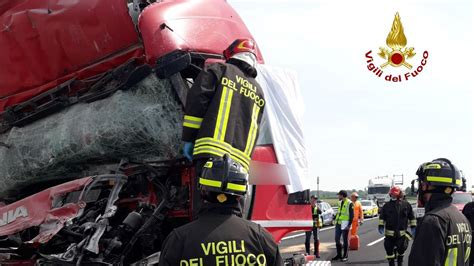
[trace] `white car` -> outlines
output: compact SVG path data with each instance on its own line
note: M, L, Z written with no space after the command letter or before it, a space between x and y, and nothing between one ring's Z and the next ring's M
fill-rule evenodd
M319 201L318 203L320 210L321 208L322 215L322 219L323 225L332 225L335 215L335 213L333 209L329 203L323 201Z

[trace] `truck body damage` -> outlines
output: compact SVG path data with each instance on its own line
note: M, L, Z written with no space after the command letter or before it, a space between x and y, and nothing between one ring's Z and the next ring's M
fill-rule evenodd
M209 62L222 59L221 53L234 39L252 36L241 19L225 0L167 0L159 2L137 1L127 6L125 1L105 0L77 1L14 0L0 2L0 66L0 72L0 265L114 265L155 260L165 238L172 229L192 221L193 166L179 155L182 114L186 94L199 71ZM247 197L244 215L268 228L278 242L288 232L308 228L311 224L310 208L304 195L298 200L291 200L285 186L290 186L292 181L266 177L272 182L256 181ZM271 137L256 149L253 160L267 163L268 170L278 163ZM264 62L260 50L257 56L260 63Z

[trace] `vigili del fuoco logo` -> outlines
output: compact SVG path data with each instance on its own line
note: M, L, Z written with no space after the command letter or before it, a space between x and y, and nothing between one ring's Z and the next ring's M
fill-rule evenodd
M404 29L398 12L397 12L393 21L392 27L387 37L386 42L387 47L380 47L377 55L385 61L377 66L374 61L374 58L372 54L372 50L368 51L365 55L367 62L367 68L378 77L383 78L387 81L392 82L398 82L407 81L418 76L423 70L427 63L428 55L429 57L428 51L423 51L422 58L416 68L412 66L416 53L414 47L407 47L407 39L404 33ZM391 68L401 68L407 70L404 74L398 74L401 72L394 73L390 73ZM385 70L388 73L384 73Z

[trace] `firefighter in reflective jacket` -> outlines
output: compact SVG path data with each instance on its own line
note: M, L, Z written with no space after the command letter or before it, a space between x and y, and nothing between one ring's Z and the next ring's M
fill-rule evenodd
M160 266L164 266L243 265L257 265L261 266L272 265L283 265L278 246L271 235L263 228L257 224L242 218L242 214L239 203L239 198L245 196L248 188L248 177L247 170L228 156L224 154L224 158L216 159L210 159L205 165L199 180L201 195L204 202L198 219L172 231L164 241L159 263Z
M408 246L408 242L413 238L410 236L415 234L416 226L416 220L411 206L407 201L402 199L402 193L399 187L394 186L389 190L390 201L385 204L382 208L379 219L379 232L385 235L384 245L389 263L390 266L395 266L395 259L397 256L397 265L402 266L404 254ZM407 230L409 224L411 229L411 235Z
M474 202L470 202L466 204L463 209L462 212L466 217L470 223L471 227L471 230L474 226ZM474 252L471 252L470 255L470 261L469 265L474 265ZM471 251L473 248L474 242L471 242ZM471 233L472 236L474 233L474 231L472 235Z
M321 216L322 213L317 203L317 197L313 195L310 196L313 222L313 226L311 231L306 231L305 246L306 254L310 254L310 244L311 236L313 233L314 243L314 255L318 258L320 258L319 249L319 229L322 225L322 221Z
M409 265L414 266L431 266L435 265L456 266L468 265L471 251L471 247L472 237L469 222L459 210L452 204L452 194L456 189L460 189L463 183L460 173L456 166L446 159L442 158L421 165L416 173L418 176L418 202L425 207L425 215L418 226L417 231L412 247L409 258Z
M184 155L190 160L194 160L196 171L198 177L205 162L210 158L219 158L228 153L233 160L242 165L245 169L249 169L250 159L254 149L265 104L262 89L255 79L257 75L256 66L257 61L256 54L256 43L250 39L236 39L223 53L227 63L214 63L204 68L196 79L187 96L183 126ZM194 206L199 205L200 201L198 197L193 197ZM197 196L200 193L193 193Z

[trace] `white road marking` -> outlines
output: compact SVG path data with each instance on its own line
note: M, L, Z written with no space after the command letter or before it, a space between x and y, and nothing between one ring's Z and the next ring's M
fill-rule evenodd
M372 242L366 245L368 246L369 246L369 247L374 245L382 241L382 239L383 241L385 237L383 237L379 239Z
M282 241L286 240L300 237L305 235L305 233L301 233L299 234L293 235L282 238L281 241ZM321 229L320 228L320 232L326 231L332 229L336 228L334 227L336 226L332 226L328 227L325 228ZM376 217L372 217L374 218L365 219L364 222L367 221L368 221L378 218Z
M306 233L302 233L294 235L293 235L286 237L282 238L281 241L288 240L288 239L297 238L301 236L304 236L305 234Z
M329 266L331 265L331 261L312 261L314 262L310 262L304 265L308 266Z

